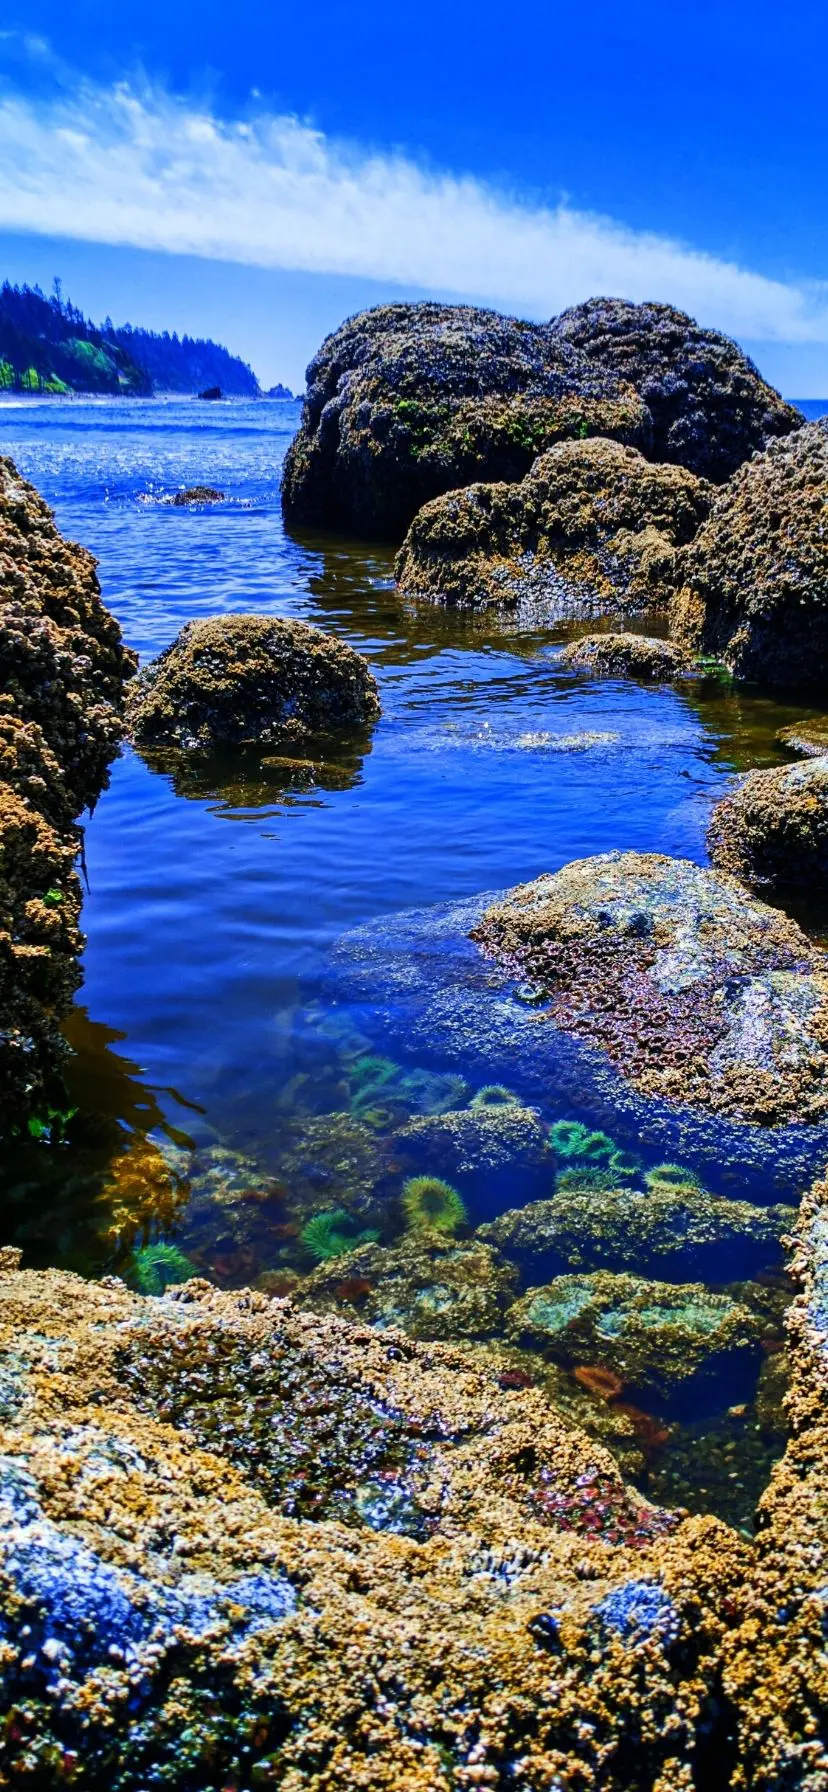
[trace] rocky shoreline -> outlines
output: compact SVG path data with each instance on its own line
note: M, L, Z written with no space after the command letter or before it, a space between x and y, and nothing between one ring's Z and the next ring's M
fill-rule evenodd
M137 1237L126 1279L29 1270L0 1239L0 1786L215 1792L518 1788L523 1792L824 1792L828 1782L828 956L795 921L754 893L824 876L828 791L819 724L785 730L802 763L750 772L711 816L711 869L649 852L601 852L493 897L389 917L347 935L331 961L331 1014L372 1014L372 1039L343 1040L331 1099L295 1121L278 1179L249 1164L131 1139L110 1170L111 1225ZM344 527L397 541L401 595L466 608L545 606L546 620L613 617L618 630L572 642L562 659L572 676L688 679L709 655L734 676L807 692L828 670L828 432L793 413L732 343L667 307L598 300L537 326L466 307L388 305L348 321L310 364L304 421L286 460L283 507L289 524ZM49 1127L61 1066L60 1020L79 982L78 814L97 797L126 730L141 752L167 754L181 790L205 788L214 749L303 748L321 732L374 725L380 697L365 658L307 624L246 615L192 622L141 675L101 600L92 556L62 539L37 492L0 461L0 1127ZM664 1413L691 1386L740 1386L761 1368L769 1432L790 1434L759 1505L756 1533L643 1494L632 1482L665 1441ZM220 1292L197 1262L199 1215L219 1205L231 1287ZM282 1269L246 1274L243 1241L275 1227L287 1245ZM151 1234L156 1214L190 1207L194 1255ZM635 611L660 610L668 641L624 630ZM419 1066L380 1055L402 1039ZM593 1127L573 1116L588 1092ZM551 1089L563 1119L540 1111Z

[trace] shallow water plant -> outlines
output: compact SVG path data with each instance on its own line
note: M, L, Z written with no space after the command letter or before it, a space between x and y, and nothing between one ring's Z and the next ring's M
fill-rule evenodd
M409 1230L452 1234L466 1222L467 1216L465 1205L459 1192L451 1185L439 1178L427 1175L419 1175L408 1179L403 1186L402 1201Z
M173 1244L157 1243L137 1248L132 1252L125 1279L140 1293L153 1296L160 1296L168 1287L188 1281L199 1273L195 1264Z
M300 1241L317 1262L321 1262L340 1256L361 1243L375 1242L380 1234L372 1228L358 1231L351 1216L345 1210L331 1210L314 1215L307 1221L300 1234Z

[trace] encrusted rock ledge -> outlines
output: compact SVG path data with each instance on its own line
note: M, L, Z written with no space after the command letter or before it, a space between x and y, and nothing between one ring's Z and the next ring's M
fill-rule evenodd
M92 1792L135 1792L153 1782L184 1792L273 1786L323 1792L345 1784L377 1792L578 1785L591 1792L680 1792L720 1784L738 1792L821 1791L826 1782L828 1481L828 1183L807 1198L797 1236L802 1295L794 1310L793 1439L764 1499L755 1547L713 1518L686 1519L650 1505L624 1483L611 1455L534 1388L505 1389L496 1370L459 1349L353 1325L250 1292L228 1295L194 1281L156 1300L59 1272L22 1272L17 1251L0 1250L0 1659L3 1663L0 1785L38 1789L81 1775Z
M78 984L80 887L73 868L78 845L74 817L99 794L122 733L123 691L136 663L122 642L119 627L102 603L92 555L61 538L50 510L9 459L0 458L0 903L0 1137L47 1097L62 1053L59 1020Z
M94 1792L137 1792L151 1783L203 1792L261 1787L428 1792L565 1784L627 1792L631 1784L685 1792L727 1740L717 1693L723 1646L743 1600L750 1549L717 1519L682 1519L651 1506L623 1483L612 1457L531 1389L508 1392L459 1350L348 1325L251 1293L229 1296L195 1282L157 1300L56 1272L22 1273L9 1250L0 1256L2 1376L0 1578L4 1723L0 1731L0 1784L41 1789L77 1771Z

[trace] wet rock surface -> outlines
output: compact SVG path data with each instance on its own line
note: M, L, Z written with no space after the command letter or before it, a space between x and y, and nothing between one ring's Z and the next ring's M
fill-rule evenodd
M353 317L327 338L309 367L303 422L284 463L283 506L288 523L327 527L400 541L420 506L437 495L476 480L520 480L539 453L561 439L600 435L647 448L651 428L648 410L633 388L583 355L547 325L527 323L481 309L429 303L385 305Z
M828 755L828 717L817 717L799 723L786 726L777 733L777 741L791 752L802 758L816 758Z
M648 1280L638 1275L598 1271L590 1275L564 1275L539 1288L533 1288L508 1310L507 1333L514 1341L545 1350L564 1363L596 1364L617 1374L623 1384L669 1388L734 1355L749 1361L758 1358L762 1321L749 1307L728 1294L715 1292L703 1284L675 1284Z
M828 432L817 422L776 443L741 467L717 498L709 518L682 557L682 584L673 604L672 631L678 642L689 650L719 657L734 675L777 687L822 688L828 671L828 548L824 527L828 490Z
M0 1570L6 1721L0 1740L0 1767L33 1788L79 1759L89 1786L133 1792L161 1772L170 1787L250 1788L273 1781L321 1790L337 1783L443 1792L464 1779L507 1786L515 1772L589 1770L614 1792L629 1786L632 1769L678 1789L709 1728L709 1700L738 1608L723 1616L723 1597L740 1598L748 1556L744 1544L716 1520L675 1521L625 1486L607 1450L553 1411L539 1389L502 1390L494 1374L454 1350L307 1314L250 1293L229 1298L197 1282L155 1301L58 1273L22 1274L7 1251L1 1262L3 1347Z
M473 484L427 503L413 521L396 561L396 578L403 595L474 608L533 604L541 609L545 620L612 613L666 602L673 588L677 546L690 541L708 512L713 489L682 468L654 465L634 449L605 439L561 443L538 458L520 484Z
M495 1334L502 1326L504 1310L518 1292L515 1268L501 1261L491 1247L477 1242L414 1236L405 1237L392 1247L369 1243L321 1267L301 1283L292 1295L295 1304L321 1312L332 1312L381 1330L397 1326L409 1336L422 1340L482 1338Z
M583 1187L564 1187L551 1197L505 1213L477 1230L479 1236L519 1263L536 1279L537 1266L550 1259L587 1269L655 1266L666 1262L687 1269L749 1260L753 1253L759 1266L770 1246L778 1245L795 1221L795 1209L782 1204L763 1209L748 1202L716 1197L692 1182L643 1189L627 1187L601 1188L585 1178Z
M50 510L9 459L0 457L0 904L0 1134L23 1125L32 1109L58 1098L63 1047L58 1021L78 985L80 887L73 868L80 838L72 823L82 808L96 799L123 731L123 690L136 662L122 644L119 628L102 603L92 555L61 537Z
M714 807L708 829L708 845L713 864L756 887L769 889L818 888L828 872L828 755L798 765L751 771L734 791Z
M600 678L630 677L647 682L664 682L691 675L694 669L692 658L670 641L631 633L605 633L585 636L568 644L561 653L560 663L577 671L583 671Z
M824 956L786 916L752 899L733 878L657 854L600 854L518 888L488 910L473 932L474 940L536 989L546 1023L581 1037L606 1054L634 1086L651 1096L708 1108L717 1114L767 1126L822 1121L828 1113L828 967Z
M645 401L653 419L652 455L655 460L680 463L706 479L722 483L752 454L766 447L771 438L787 435L802 426L802 415L765 382L752 362L732 340L716 331L702 328L690 316L665 304L597 298L566 310L553 323L554 331L599 365L633 385Z
M136 744L146 747L175 747L187 750L236 745L251 741L268 742L303 739L309 732L373 720L380 714L376 683L365 660L349 645L305 623L252 615L234 615L189 622L168 649L141 672L130 693L128 726Z

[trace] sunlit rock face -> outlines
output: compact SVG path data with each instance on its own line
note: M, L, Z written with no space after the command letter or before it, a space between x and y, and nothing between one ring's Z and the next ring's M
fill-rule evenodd
M764 1126L825 1121L828 1111L828 961L792 920L752 898L734 879L661 854L613 853L573 862L557 873L518 887L488 909L474 931L474 938L498 961L535 984L548 1024L589 1042L615 1065L623 1077L644 1094L709 1110L715 1115Z
M680 587L672 607L673 635L688 649L718 656L736 676L779 688L823 691L828 670L828 538L824 529L828 496L828 430L817 422L772 445L743 465L717 497L708 520L682 557Z
M648 407L627 381L595 364L547 325L529 323L482 309L429 303L382 306L351 318L326 340L309 366L303 422L286 458L283 486L284 515L290 524L339 528L371 537L400 541L417 510L432 497L476 480L520 480L539 453L561 439L600 435L647 449L652 434Z
M743 461L775 437L785 436L802 426L802 415L765 382L752 362L732 340L717 331L702 328L690 316L666 304L597 298L567 310L552 322L554 331L600 366L632 384L645 401L653 419L652 455L657 460L677 463L716 483L727 480Z
M690 542L709 511L714 488L683 468L654 464L630 446L600 439L559 443L540 456L519 484L474 484L426 503L413 521L396 561L396 580L404 595L473 610L532 606L547 621L629 612L666 603L674 588L678 546Z

